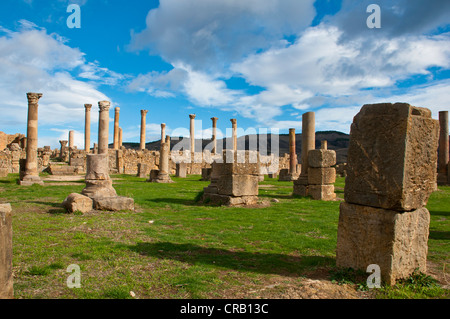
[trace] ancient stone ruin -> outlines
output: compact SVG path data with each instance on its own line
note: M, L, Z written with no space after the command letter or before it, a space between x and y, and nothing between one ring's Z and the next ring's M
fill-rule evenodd
M296 145L295 130L294 128L290 128L289 131L289 169L284 169L280 170L279 177L279 181L292 181L297 180L300 174L301 169L301 165L297 163Z
M38 144L38 102L42 95L41 93L27 93L28 103L27 137L26 155L24 171L21 174L19 184L27 186L35 184L43 185L43 181L40 179L38 169L38 156L37 152Z
M108 153L108 141L109 111L110 101L99 101L99 139L98 143L99 147L98 154L86 154L86 176L85 178L86 186L80 194L72 193L63 201L63 206L70 212L79 211L83 213L88 212L94 209L99 210L117 211L122 210L134 210L134 199L125 197L118 196L115 190L112 186L112 181L109 176Z
M332 150L327 150L327 141L322 141L321 149L311 150L308 153L308 193L313 199L318 200L330 201L335 199L336 195L334 192L334 184L336 180L336 169L333 167L336 163L336 152Z
M11 299L14 297L13 288L13 281L12 252L13 254L12 245L12 210L10 204L0 204L0 299Z
M308 152L315 149L315 112L307 112L302 115L302 138L301 161L301 171L300 175L297 180L294 181L293 194L296 195L305 197L309 195L308 178Z
M258 200L258 186L260 171L260 166L259 153L255 151L244 151L224 150L222 161L216 161L212 163L211 182L209 186L204 189L203 203L207 203L231 206L243 206L256 204Z
M374 264L380 267L382 279L389 284L395 284L396 280L407 277L417 269L425 273L430 216L425 206L436 185L437 153L439 126L438 121L432 119L430 110L409 105L405 103L364 105L354 119L351 128L345 191L345 202L341 202L338 229L336 260L337 267L349 267L366 271L368 266Z
M439 141L438 164L438 172L437 181L438 185L450 185L450 171L449 166L450 168L449 153L449 126L448 111L440 111L439 114L439 122L440 126Z

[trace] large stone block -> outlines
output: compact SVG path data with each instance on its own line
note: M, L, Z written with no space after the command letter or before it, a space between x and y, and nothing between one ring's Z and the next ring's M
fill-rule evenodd
M259 153L255 151L237 151L227 150L223 152L223 163L222 174L227 175L260 175L260 166Z
M13 288L12 255L12 210L10 204L0 204L0 299L11 299L14 297Z
M336 195L334 191L334 185L332 184L330 185L308 185L307 191L307 195L312 197L311 198L315 200L331 201L336 199Z
M79 194L75 193L71 193L63 202L62 204L65 209L70 213L72 213L78 211L82 213L86 213L92 211L93 209L93 200L90 198L86 196Z
M437 165L437 153L439 130L439 122L431 118L431 111L424 108L415 107L405 103L364 105L354 119L351 128L345 189L345 202L401 211L409 211L425 206L430 194L435 190Z
M313 149L315 150L310 150L308 153L308 163L309 167L315 168L330 167L336 164L336 153L334 150L320 149Z
M98 210L117 211L127 210L131 210L134 211L134 200L131 198L119 196L115 196L113 197L106 197L98 198L94 199L94 208Z
M335 168L328 167L316 168L311 168L311 166L308 170L308 184L312 185L316 185L333 184L336 180L336 172Z
M241 196L258 196L258 187L259 177L251 175L223 175L218 178L217 184L218 192L220 195Z
M337 266L341 267L366 270L369 265L375 264L380 267L382 279L388 284L393 285L399 279L408 277L417 269L424 273L426 272L426 261L428 249L427 244L428 240L430 216L427 208L422 208L409 212L400 212L365 206L350 204L343 202L340 206L340 212L338 228L336 259Z

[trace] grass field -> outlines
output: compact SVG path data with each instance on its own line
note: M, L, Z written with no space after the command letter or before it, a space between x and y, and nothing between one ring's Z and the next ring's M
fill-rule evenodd
M450 277L450 187L441 187L431 197L427 206L431 214L428 261L430 277L419 273L393 287L369 290L365 285L366 274L336 269L335 258L339 201L328 202L292 197L292 182L281 182L268 178L260 184L259 197L266 200L278 199L265 208L236 208L205 206L197 202L198 195L209 182L199 181L200 176L190 176L184 180L173 176L174 184L146 183L145 179L123 175L113 175L114 186L119 195L133 197L136 204L136 212L94 212L87 214L66 214L60 203L72 192L80 193L84 186L84 180L69 183L48 182L43 186L21 187L17 185L18 175L11 174L6 178L0 179L0 202L10 202L13 208L13 265L15 298L292 298L449 298L448 281ZM81 288L68 288L66 282L68 277L67 266L77 264L81 270ZM339 177L335 185L338 197L343 198L344 179Z

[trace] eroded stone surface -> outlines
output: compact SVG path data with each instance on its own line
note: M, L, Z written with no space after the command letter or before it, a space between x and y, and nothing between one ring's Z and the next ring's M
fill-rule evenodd
M413 210L426 205L430 194L434 191L436 183L437 155L439 128L438 121L431 118L431 112L427 109L412 106L406 103L364 105L354 119L351 129L347 168L347 175L345 189L345 198L346 202L401 211Z
M337 267L349 267L365 271L370 264L376 264L380 266L382 279L389 284L395 284L396 280L407 277L413 273L416 268L425 273L426 267L427 247L430 217L427 208L422 208L409 212L402 212L346 203L341 203L338 230L336 261Z
M78 211L82 213L86 213L92 211L93 209L93 200L90 198L86 196L79 194L75 193L71 193L63 202L62 204L65 209L70 213L76 212Z
M10 204L0 204L0 299L11 299L14 297L13 288L12 257L12 209Z

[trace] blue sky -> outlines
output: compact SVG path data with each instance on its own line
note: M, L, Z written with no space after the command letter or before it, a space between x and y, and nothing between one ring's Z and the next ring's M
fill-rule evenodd
M112 104L110 115L112 121L115 106L120 106L120 125L123 129L125 142L139 142L140 109L147 109L147 142L159 139L161 123L166 123L168 135L183 135L189 131L189 113L196 113L196 136L207 138L211 136L211 116L219 117L218 128L225 136L231 118L236 118L241 129L277 128L284 134L292 127L301 133L301 114L310 111L316 112L316 129L349 132L353 117L364 103L403 102L430 108L437 119L438 110L450 110L450 0L365 0L361 1L341 0L169 0L153 1L131 0L1 0L0 11L0 130L10 134L26 132L27 92L43 92L39 109L39 146L59 147L58 140L67 139L69 130L76 130L76 146L83 147L84 118L84 103L93 103L91 144L97 140L98 100L110 100ZM367 28L367 6L374 3L381 7L381 29ZM73 3L80 5L81 28L68 29L66 21L70 14L66 8ZM112 142L113 125L111 121L109 138Z

